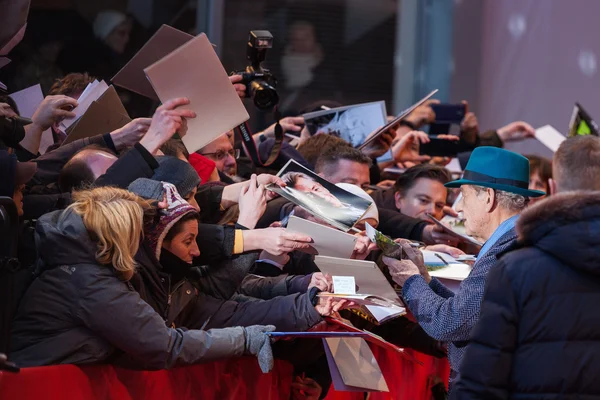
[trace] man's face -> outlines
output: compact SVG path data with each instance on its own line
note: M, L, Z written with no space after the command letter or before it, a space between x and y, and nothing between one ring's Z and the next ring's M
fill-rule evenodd
M199 154L203 155L208 158L214 161L218 170L230 176L235 176L237 173L237 163L233 146L227 134L224 134L200 150Z
M339 160L335 166L335 168L332 167L328 169L335 172L327 174L327 180L334 184L341 183L349 183L363 188L370 184L370 174L368 165L348 160Z
M538 171L534 171L530 176L529 185L529 190L539 190L548 193L550 189L546 183L539 175ZM547 196L543 196L535 198L530 197L529 205L533 204L545 198Z
M461 188L462 199L456 205L456 212L462 212L465 220L465 226L466 234L475 238L485 241L488 239L486 232L489 221L489 215L486 208L486 199L487 195L483 193L478 194L476 190L470 185L463 185Z
M311 193L327 202L336 207L343 207L342 203L324 187L320 183L301 177L296 180L294 187L297 190L307 193Z
M426 214L429 213L439 220L443 217L443 209L446 203L447 194L447 190L440 181L424 178L419 178L409 190L403 195L399 192L395 192L395 199L396 207L405 215L426 221L430 221Z

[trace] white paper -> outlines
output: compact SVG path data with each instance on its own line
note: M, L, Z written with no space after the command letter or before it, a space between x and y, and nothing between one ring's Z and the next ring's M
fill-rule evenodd
M345 258L350 258L353 252L357 238L353 235L294 216L290 216L286 230L290 232L295 232L305 234L313 239L311 246L319 255L332 257Z
M372 243L376 243L376 233L377 231L367 222L366 224L365 222L366 233L367 237L371 240Z
M443 260L450 264L458 261L453 257L448 254L433 251L423 250L422 251L425 265L437 265L444 264Z
M323 273L327 273L333 276L343 276L352 275L354 278L359 291L363 296L368 295L381 297L393 303L396 307L367 306L370 313L380 322L385 318L402 315L406 312L397 293L389 283L381 271L374 262L358 260L344 259L330 257L316 256L315 261L316 265Z
M447 279L457 281L461 281L465 279L470 273L472 269L471 265L460 263L454 263L447 267L437 270L429 272L430 276L443 279Z
M102 95L109 87L103 80L94 85L91 88L87 87L77 101L78 101L78 106L71 110L75 113L75 117L73 118L66 119L61 122L61 126L65 131L87 111L92 102L98 100Z
M333 286L333 293L338 294L356 294L356 287L355 280L353 276L332 276Z
M367 305L366 308L371 314L379 323L383 323L389 319L397 317L405 314L406 312L405 308L395 308L379 306Z
M38 84L11 94L10 96L15 102L20 114L22 117L31 118L44 99L44 96L40 84ZM53 144L53 138L51 129L48 129L42 133L39 150L43 155L48 147Z
M556 152L560 145L567 138L558 131L550 125L546 125L535 130L535 136L537 140L538 140L553 152Z

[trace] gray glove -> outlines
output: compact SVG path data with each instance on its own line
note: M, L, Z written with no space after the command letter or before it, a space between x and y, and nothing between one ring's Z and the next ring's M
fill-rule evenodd
M274 361L271 346L271 338L265 333L275 331L275 326L271 325L266 326L258 325L243 328L245 336L245 354L249 354L257 356L259 365L263 373L267 373L270 372L274 365Z

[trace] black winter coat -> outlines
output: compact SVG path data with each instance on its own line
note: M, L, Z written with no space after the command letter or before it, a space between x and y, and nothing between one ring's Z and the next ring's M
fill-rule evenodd
M452 392L452 399L600 399L600 290L600 192L571 192L553 196L526 210L521 216L517 224L520 248L505 255L488 274L479 321L474 330L459 371L459 378Z
M242 355L245 349L245 334L243 328L233 328L203 331L170 328L166 326L163 318L152 309L129 284L120 280L111 266L101 265L95 260L96 245L90 238L81 218L70 210L54 212L43 216L38 222L36 236L41 261L44 265L42 274L32 283L22 301L13 324L10 359L22 367L62 364L80 364L106 362L117 356L139 368L158 369Z
M178 267L175 260L165 267L156 259L148 245L144 244L136 256L138 268L131 282L142 298L150 304L156 312L162 315L167 325L192 329L206 329L256 325L275 325L279 331L305 331L322 320L312 303L307 290L311 277L291 277L261 278L247 274L256 259L256 254L243 254L214 264L202 269L200 277L193 277L185 272L177 273L176 269L190 268L186 265ZM237 289L242 296L262 298L241 302L231 300ZM177 275L185 277L178 280Z

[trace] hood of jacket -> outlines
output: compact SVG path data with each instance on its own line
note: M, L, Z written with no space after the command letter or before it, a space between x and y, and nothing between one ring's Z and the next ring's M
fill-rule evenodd
M43 264L42 269L49 269L64 265L72 265L84 263L98 264L94 256L97 250L97 244L92 241L88 232L84 225L81 217L71 210L59 210L44 215L38 220L36 228L36 246L39 257Z
M553 256L572 268L596 275L600 275L600 192L582 192L563 193L552 196L525 210L519 219L516 227L521 245L535 247Z

